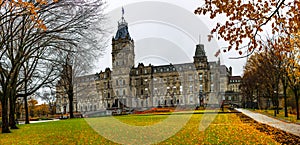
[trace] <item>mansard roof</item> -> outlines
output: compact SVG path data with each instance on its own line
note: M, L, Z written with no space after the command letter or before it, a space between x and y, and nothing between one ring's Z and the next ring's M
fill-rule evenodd
M230 76L229 78L229 82L232 83L240 83L242 79L241 76Z
M124 38L131 40L131 39L128 29L128 24L125 20L123 16L122 18L118 23L118 29L114 39L116 40L121 39L126 39Z
M204 57L202 56L206 57L206 53L204 47L204 45L203 44L199 44L196 46L195 57Z

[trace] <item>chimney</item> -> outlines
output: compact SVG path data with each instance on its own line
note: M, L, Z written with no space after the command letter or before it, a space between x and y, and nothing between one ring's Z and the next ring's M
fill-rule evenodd
M229 73L231 77L232 75L232 67L230 65L229 69Z

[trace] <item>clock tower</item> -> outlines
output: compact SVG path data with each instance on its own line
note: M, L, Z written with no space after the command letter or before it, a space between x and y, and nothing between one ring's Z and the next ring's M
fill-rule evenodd
M133 66L134 68L134 61L135 57L134 50L134 42L129 33L128 26L128 24L124 18L124 16L123 15L121 19L118 23L118 29L115 36L112 39L112 86L114 90L114 95L115 101L113 105L116 107L128 106L128 101L129 101L128 97L132 96L129 85L130 83L130 71ZM123 10L123 14L124 14L124 10L122 9Z

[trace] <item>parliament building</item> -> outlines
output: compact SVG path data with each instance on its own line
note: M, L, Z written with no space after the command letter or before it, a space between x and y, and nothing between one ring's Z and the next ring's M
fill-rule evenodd
M108 68L96 74L78 77L75 79L74 90L74 97L73 102L74 110L82 113L93 112L115 108L121 108L126 107L130 108L143 109L154 107L189 106L200 106L210 104L218 104L223 100L241 102L239 87L240 81L240 76L232 76L232 68L220 64L220 61L209 62L207 58L204 44L196 44L194 53L193 62L180 64L172 64L156 66L150 64L148 65L139 62L135 67L135 49L134 40L130 35L128 28L128 24L123 17L118 23L118 29L115 36L112 39L112 68ZM57 85L57 105L57 113L67 113L69 103L65 93L62 93L60 85Z

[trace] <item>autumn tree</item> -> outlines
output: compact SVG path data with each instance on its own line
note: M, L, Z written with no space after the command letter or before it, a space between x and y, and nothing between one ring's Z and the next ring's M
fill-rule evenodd
M299 100L299 96L298 92L300 88L300 66L299 61L300 57L299 55L300 49L299 48L300 41L298 33L297 32L294 36L293 34L291 41L290 39L290 44L285 53L284 53L286 56L286 62L287 66L285 67L286 71L286 78L288 82L289 86L292 90L294 94L296 107L297 116L297 120L299 120L300 119Z
M56 95L55 93L54 86L50 85L46 87L43 87L43 89L41 89L35 93L37 97L42 99L42 100L46 102L49 108L47 108L51 111L49 113L52 115L54 115L55 111L55 103L56 99L55 95Z
M28 111L31 113L29 113L32 118L35 116L34 112L36 108L36 106L38 103L38 101L32 98L30 100L29 98L28 105L29 106Z
M300 1L272 0L266 0L248 1L238 0L234 1L228 0L205 0L203 5L199 7L195 10L195 14L204 15L208 14L211 19L217 18L219 16L226 16L226 20L223 22L218 22L215 27L211 30L211 34L216 34L217 39L222 39L228 42L228 49L223 51L230 51L233 47L241 55L250 55L256 50L261 50L265 44L265 40L264 38L265 34L269 33L277 37L272 43L275 49L278 49L278 52L288 52L295 47L292 41L295 37L295 34L299 34L300 23L299 18L300 20ZM297 80L289 81L290 86L292 83L296 90ZM299 110L297 106L297 117L299 120ZM296 101L300 98L295 93Z
M251 52L262 49L264 42L263 36L265 36L265 32L269 30L274 35L279 35L284 37L279 37L277 43L282 43L289 42L290 38L285 36L297 33L299 31L300 21L300 13L299 9L300 5L300 1L272 0L242 1L244 0L205 0L203 5L199 7L195 10L195 14L204 15L209 15L210 18L213 19L217 18L218 16L222 17L226 16L226 20L223 22L218 22L215 27L211 31L212 34L216 33L216 37L219 39L222 39L228 42L228 49L223 51L230 51L232 48L238 51L241 55L246 52Z
M254 96L254 92L256 92L256 98L255 98L258 102L258 106L260 103L260 96L268 97L268 98L272 99L273 104L274 108L274 115L278 114L279 106L279 96L280 79L282 74L281 71L283 67L282 59L277 56L274 51L274 49L272 49L265 47L265 50L261 52L257 52L252 55L251 56L247 62L246 66L245 67L242 86L242 90L245 94L249 94Z

